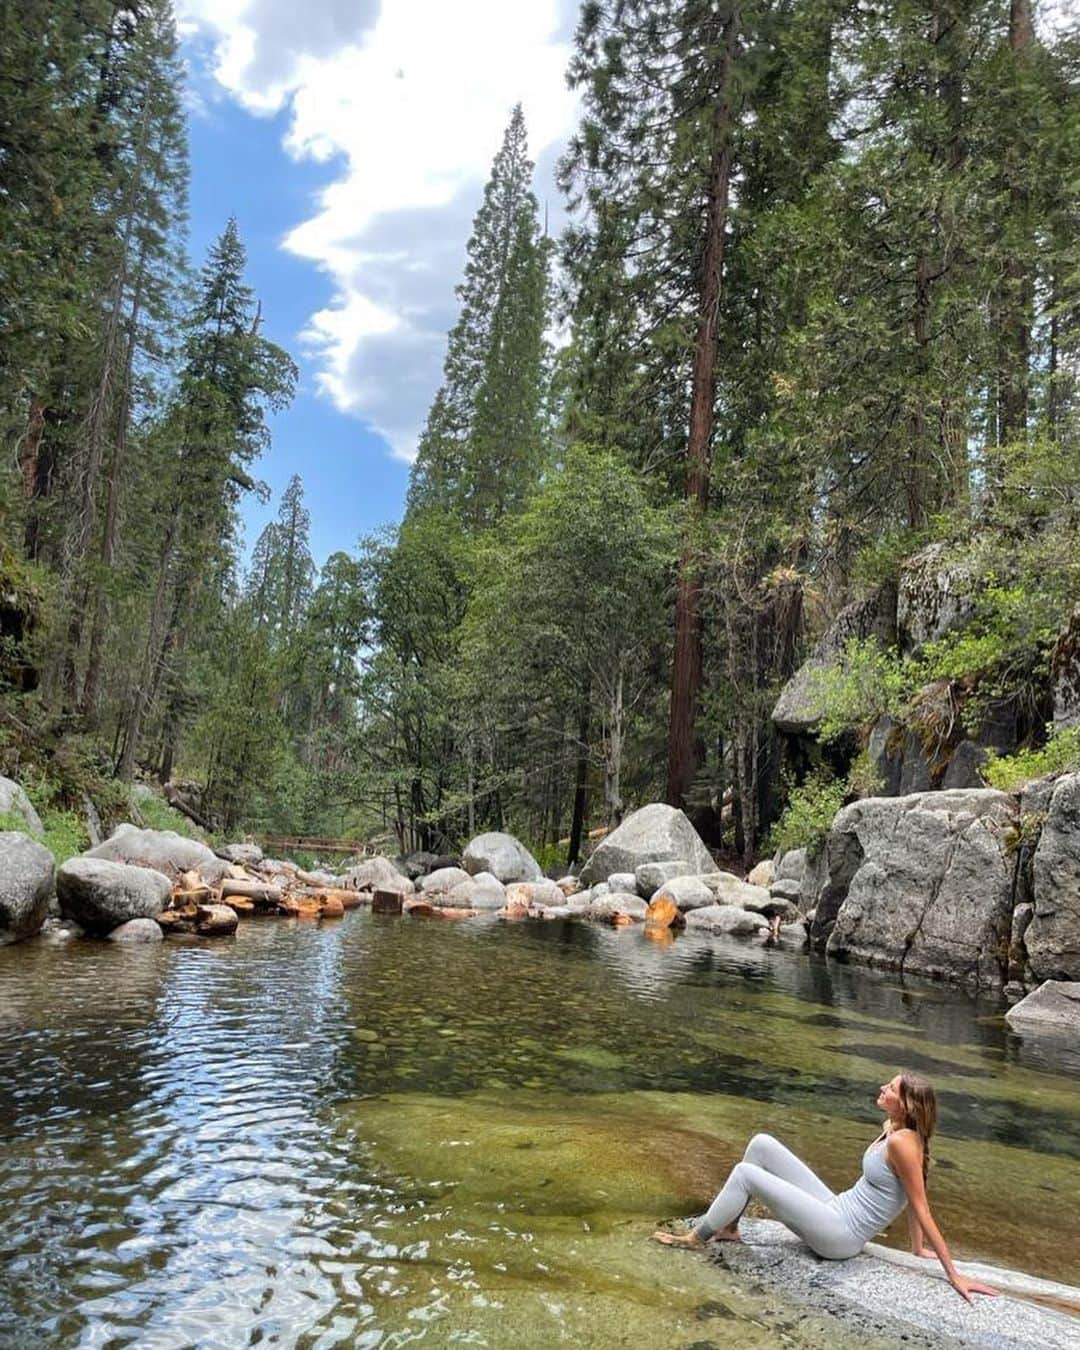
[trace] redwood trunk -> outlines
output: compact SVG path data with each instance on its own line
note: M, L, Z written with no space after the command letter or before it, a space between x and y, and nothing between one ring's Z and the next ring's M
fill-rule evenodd
M685 807L702 755L702 748L695 729L702 681L703 662L700 602L702 584L696 532L708 502L711 440L713 429L719 318L731 165L732 79L740 9L734 5L724 27L713 128L713 148L709 179L701 283L701 299L694 355L687 455L687 494L690 512L677 589L670 704L667 801L674 806Z

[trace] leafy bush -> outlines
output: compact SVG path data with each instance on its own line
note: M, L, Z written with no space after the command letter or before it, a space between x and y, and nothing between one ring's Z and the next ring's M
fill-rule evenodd
M45 832L40 835L30 830L22 816L12 812L0 812L0 831L19 831L38 839L53 855L57 865L84 851L88 845L88 836L83 822L77 812L46 809L40 813Z
M877 719L886 713L899 717L913 689L913 671L911 663L905 663L898 654L887 651L874 639L852 639L846 644L838 664L828 669L815 672L811 675L812 698L821 718L819 736L824 742L833 741L851 729L865 734Z
M1054 773L1080 771L1080 726L1055 730L1049 729L1049 737L1045 745L1038 749L1022 750L1011 756L998 756L991 752L982 770L983 777L990 786L1006 792L1017 791L1033 780Z
M156 795L150 796L142 796L132 804L132 814L137 816L142 822L145 828L156 830L170 830L184 837L203 842L207 842L207 834L191 820L168 804L165 800Z
M808 857L813 858L820 854L836 814L842 807L848 794L848 784L820 771L808 777L804 783L791 791L785 810L771 831L769 842L771 848L783 852L791 849L806 848Z

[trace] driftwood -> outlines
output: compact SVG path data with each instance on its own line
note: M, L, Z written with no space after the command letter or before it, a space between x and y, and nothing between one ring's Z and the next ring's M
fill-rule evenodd
M222 880L220 891L221 899L225 902L229 897L236 896L246 898L257 903L267 905L276 905L282 901L282 891L279 886L252 878L239 878L229 877Z
M212 833L214 828L213 824L188 803L172 782L164 784L163 794L167 803L205 830Z

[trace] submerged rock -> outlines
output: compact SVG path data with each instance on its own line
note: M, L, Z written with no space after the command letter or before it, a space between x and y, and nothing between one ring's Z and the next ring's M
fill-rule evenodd
M161 942L165 935L160 925L154 918L134 918L120 925L108 933L108 941L120 943L141 944Z
M382 856L376 856L361 861L352 866L340 880L342 886L349 889L369 891L380 890L396 891L403 895L412 894L415 888L412 881L407 877L388 859Z
M18 831L0 832L0 945L30 937L40 931L48 914L55 887L55 867L52 854L39 842Z
M490 873L503 884L521 881L539 881L543 876L542 869L523 844L511 834L495 831L481 834L469 842L464 851L462 860L464 869L471 875Z
M685 916L687 930L698 930L734 936L754 936L769 932L769 922L759 914L732 904L714 904L687 912Z
M129 822L118 826L112 835L101 844L88 850L82 857L130 865L161 873L173 880L186 871L195 870L209 884L214 885L225 876L228 863L216 855L207 845L169 830L140 829Z
M614 922L621 916L634 922L645 921L648 907L643 899L633 893L612 893L591 900L587 908L580 911L587 920L606 922Z
M662 803L654 803L635 811L599 843L580 873L584 884L606 881L614 873L636 872L643 864L685 860L687 875L713 870L714 863L705 845L689 820L682 811ZM639 889L646 890L645 883L638 877Z
M56 874L56 887L62 913L82 926L88 933L103 935L134 918L155 918L163 911L171 892L170 877L150 868L84 855L65 862Z

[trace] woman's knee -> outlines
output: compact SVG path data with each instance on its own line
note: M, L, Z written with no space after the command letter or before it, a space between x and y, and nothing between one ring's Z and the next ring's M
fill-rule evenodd
M769 1134L761 1132L756 1134L750 1139L744 1154L744 1160L753 1161L758 1157L767 1156L770 1150L775 1148L779 1142Z

